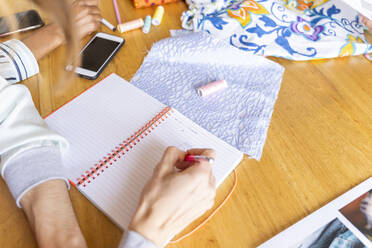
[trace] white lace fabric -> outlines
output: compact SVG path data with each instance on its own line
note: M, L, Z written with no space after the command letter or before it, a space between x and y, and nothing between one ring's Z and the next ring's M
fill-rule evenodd
M132 83L163 103L173 107L198 124L221 139L254 158L260 160L274 107L280 87L284 70L282 66L263 57L250 55L231 46L223 41L218 40L205 33L182 33L174 37L165 39L155 43L140 68L132 79ZM197 96L196 88L209 82L223 79L228 82L228 88L222 91L206 97Z

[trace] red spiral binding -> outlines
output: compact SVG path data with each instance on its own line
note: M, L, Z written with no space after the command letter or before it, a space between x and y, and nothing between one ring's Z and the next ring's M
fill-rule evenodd
M104 170L109 168L109 166L116 162L119 159L128 152L150 133L167 118L168 118L173 111L170 107L165 107L164 109L127 139L123 141L119 144L109 153L100 160L92 167L78 178L76 180L76 185L86 187L87 183L89 184L93 180L104 172Z

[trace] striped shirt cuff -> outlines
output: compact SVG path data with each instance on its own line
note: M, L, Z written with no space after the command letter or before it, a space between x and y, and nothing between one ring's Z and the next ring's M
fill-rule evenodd
M36 59L29 48L22 42L18 40L13 39L0 44L0 76L4 77L8 82L14 83L19 82L32 76L39 73L39 69L38 64Z

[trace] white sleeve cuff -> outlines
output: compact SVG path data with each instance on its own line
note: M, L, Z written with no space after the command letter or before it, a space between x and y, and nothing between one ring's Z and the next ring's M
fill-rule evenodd
M124 233L123 237L119 246L119 248L157 248L157 246L152 242L148 240L138 233L134 231L130 231L130 230Z
M58 146L47 146L45 147L40 147L29 149L14 157L10 160L8 165L5 169L4 174L4 179L8 186L11 193L16 201L18 207L21 207L20 202L21 198L31 189L40 184L50 180L60 179L65 181L68 188L69 188L69 183L65 175L64 169L62 165L60 151Z

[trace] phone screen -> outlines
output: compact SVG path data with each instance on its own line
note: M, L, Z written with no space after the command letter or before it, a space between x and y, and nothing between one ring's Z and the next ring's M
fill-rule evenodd
M30 27L39 27L43 25L44 24L38 13L34 10L33 10L22 12L15 14L16 23L17 22L14 27L12 27L9 23L9 19L2 17L0 17L0 35L9 33L13 31L26 29ZM10 28L15 28L15 30L10 30L12 29Z
M87 47L83 50L82 55L82 63L81 67L88 70L96 72L97 71L101 68L101 67L115 50L120 44L120 43L115 41L102 38L96 36Z

